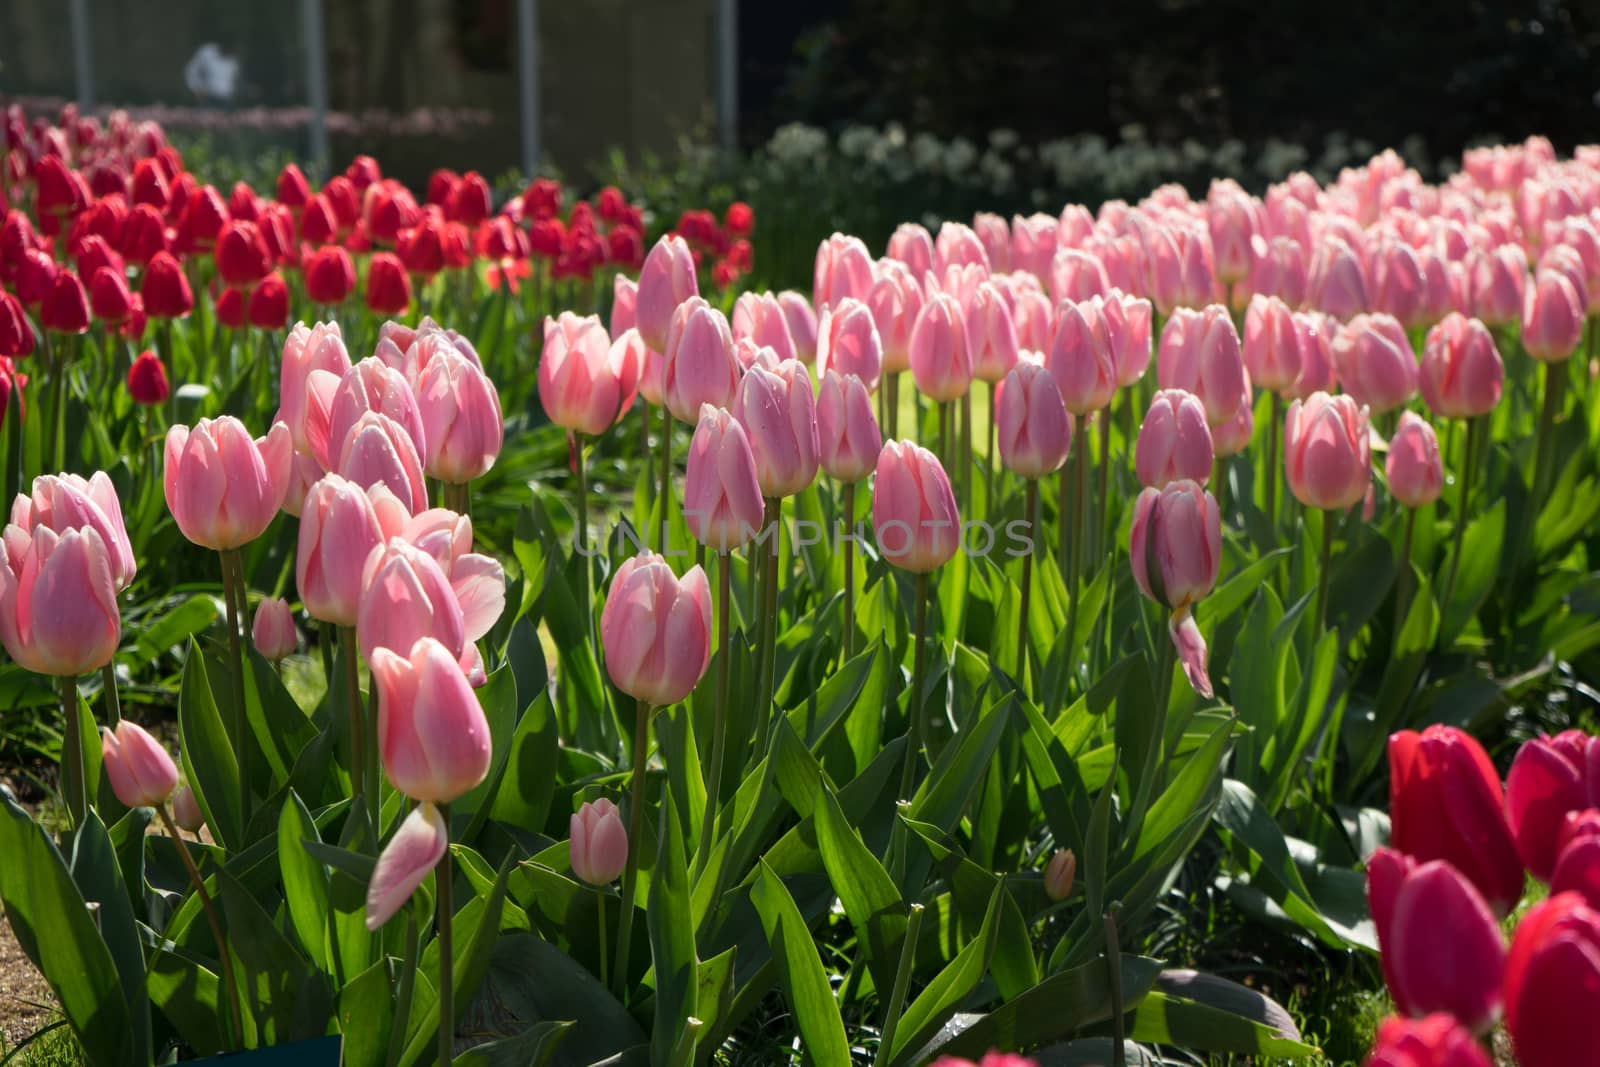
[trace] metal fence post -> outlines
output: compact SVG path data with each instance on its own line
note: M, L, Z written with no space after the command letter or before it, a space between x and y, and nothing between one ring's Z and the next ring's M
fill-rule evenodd
M718 0L717 39L717 109L720 145L724 152L731 156L738 146L738 90L737 53L738 37L737 0Z
M304 40L308 105L311 112L309 127L311 160L317 181L324 180L328 174L330 151L327 127L328 96L322 0L301 0L302 31Z
M85 112L91 111L95 105L89 17L87 9L87 0L71 0L70 11L77 102L80 109Z
M538 169L541 154L540 91L540 67L538 47L539 11L537 0L518 0L519 96L523 170L529 177Z

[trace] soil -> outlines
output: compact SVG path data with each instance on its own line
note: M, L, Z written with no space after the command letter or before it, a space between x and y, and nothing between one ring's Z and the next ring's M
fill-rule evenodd
M8 923L0 918L0 1033L3 1037L0 1047L12 1047L51 1021L57 1013L53 992L43 977L24 953L13 935Z

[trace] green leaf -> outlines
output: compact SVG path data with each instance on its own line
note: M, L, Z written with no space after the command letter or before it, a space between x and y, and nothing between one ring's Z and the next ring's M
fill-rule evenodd
M838 1006L831 989L814 941L790 894L777 874L763 861L751 892L751 900L759 915L779 973L779 980L794 1014L801 1040L813 1061L819 1064L847 1064L852 1061Z
M1273 736L1284 714L1283 695L1286 661L1291 649L1290 642L1273 642L1272 635L1283 615L1281 604L1270 585L1261 584L1236 640L1229 667L1230 698L1242 721L1251 729L1239 742L1239 773L1255 779L1261 769L1259 758L1263 748Z
M132 1020L132 1036L137 1062L147 1061L151 1053L151 1023L146 983L146 965L133 910L109 836L98 816L91 810L73 838L72 874L85 899L98 905L98 927L118 970L124 1000Z
M1251 594L1261 588L1267 575L1278 569L1281 558L1296 550L1285 547L1265 553L1237 572L1195 606L1194 613L1197 623L1206 629L1215 621L1230 618L1251 598Z
M891 990L907 920L906 906L892 877L867 847L856 830L849 823L832 790L824 785L813 815L819 850L828 876L862 947L877 990Z
M557 766L559 755L559 737L548 691L542 691L524 710L511 741L503 775L490 811L491 819L536 832L542 830L548 818L557 782Z
M330 972L328 947L329 889L327 872L302 843L308 840L320 843L320 836L313 820L298 796L291 789L281 811L277 834L277 849L288 912L301 947L321 971Z
M1441 645L1448 646L1465 629L1490 591L1499 568L1505 544L1506 522L1506 500L1501 498L1487 511L1479 515L1472 521L1464 535L1459 568L1453 593L1443 606L1440 639ZM1451 562L1446 561L1444 574L1448 575Z
M114 960L53 842L25 811L9 799L4 798L0 826L0 891L9 924L22 950L47 978L92 1067L121 1067L135 1060L133 1025Z
M463 1019L489 968L500 929L500 921L512 862L509 856L488 896L476 896L453 914L453 996L454 1018ZM414 989L410 1015L410 1033L401 1062L408 1065L422 1064L435 1049L439 1018L437 990L426 989L420 981ZM423 951L420 975L439 975L441 945L436 936Z
M237 765L228 735L217 710L198 643L191 639L180 686L178 709L181 755L186 777L194 792L213 837L226 848L236 848L243 844L243 815Z
M456 1056L451 1067L544 1067L556 1053L565 1037L575 1024L569 1021L547 1021L534 1024L518 1035L480 1044Z
M486 818L507 763L511 740L516 724L517 697L515 680L511 669L503 666L488 676L484 684L475 691L491 732L491 765L485 777L478 785L451 804L450 815L451 828L450 839L454 842L473 842L478 828Z
M1224 1008L1156 990L1146 995L1135 1010L1129 1037L1137 1041L1173 1045L1196 1051L1216 1053L1234 1053L1265 1057L1298 1058L1317 1054L1317 1049L1302 1042L1281 1036L1269 1026Z
M993 949L1004 888L997 886L978 934L941 971L906 1008L896 1032L894 1046L888 1050L890 1064L910 1063L907 1052L918 1048L932 1037L972 991L987 970Z
M380 960L344 984L339 993L338 1008L339 1029L344 1038L343 1062L352 1065L381 1065L387 1053L395 1009L395 1001L390 982L388 960Z
M131 651L136 664L141 666L152 662L170 650L205 632L217 618L219 611L216 598L208 594L191 596L149 624L141 626L135 631L135 642Z
M322 977L283 935L243 883L225 869L215 874L223 924L235 964L249 1048L322 1034L333 1011L332 995Z
M1008 695L979 721L945 748L918 790L912 804L912 817L949 831L965 811L990 762L1008 723L1014 698Z
M647 917L656 988L655 1018L652 1039L653 1059L660 1065L670 1053L690 1016L696 1015L697 971L694 925L691 912L687 867L679 822L670 791L664 791L657 860L651 879Z

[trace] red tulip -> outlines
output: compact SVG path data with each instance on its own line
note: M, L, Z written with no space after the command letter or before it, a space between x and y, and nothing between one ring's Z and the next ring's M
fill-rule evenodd
M1537 905L1522 918L1513 937L1505 978L1506 1023L1521 1067L1593 1067L1600 1062L1600 1014L1594 1007L1600 1000L1600 914L1575 893L1561 893Z
M59 333L85 333L89 326L90 318L87 294L77 275L68 269L61 269L56 275L50 292L41 306L40 323L44 329Z
M1493 1067L1490 1059L1471 1034L1446 1013L1438 1013L1419 1020L1388 1018L1380 1024L1371 1054L1365 1062L1364 1067Z
M1505 783L1505 810L1522 862L1534 876L1549 883L1557 862L1557 839L1566 816L1594 804L1596 784L1587 780L1590 749L1600 749L1600 744L1575 729L1553 737L1537 737L1523 744L1513 761Z
M342 304L354 289L356 282L355 269L348 252L338 245L327 245L317 250L306 263L304 274L308 297L316 304L330 306Z
M165 368L160 359L153 351L145 350L132 362L127 377L127 389L136 402L145 405L158 405L164 403L170 394L170 388Z
M369 264L365 299L369 309L378 314L398 315L404 313L411 303L410 281L403 263L391 253L381 252L373 255Z

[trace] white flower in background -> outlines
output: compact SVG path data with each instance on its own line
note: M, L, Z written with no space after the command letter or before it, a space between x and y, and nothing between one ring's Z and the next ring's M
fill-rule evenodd
M213 100L225 103L231 101L236 91L240 65L239 60L224 53L219 45L209 42L200 46L184 68L184 78L187 88L196 96L204 100Z
M964 137L957 137L950 142L944 157L945 169L952 174L960 174L966 171L977 161L978 153L975 145Z
M988 140L991 148L1002 151L1018 146L1021 137L1014 130L1007 128L1000 128L990 132Z

